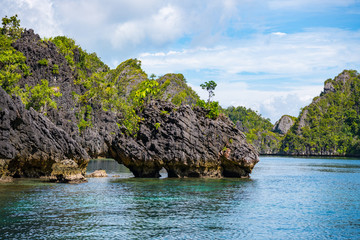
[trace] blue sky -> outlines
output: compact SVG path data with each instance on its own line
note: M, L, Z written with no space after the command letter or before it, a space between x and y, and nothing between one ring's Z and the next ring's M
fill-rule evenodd
M325 80L334 77L345 69L360 70L360 0L192 0L172 1L166 0L1 0L0 16L18 14L24 27L33 29L43 37L63 35L73 38L88 52L96 52L103 61L113 68L128 58L139 58L144 69L149 74L154 73L159 76L170 72L183 73L188 82L204 99L208 95L198 86L203 82L213 80L218 83L215 98L223 106L244 106L256 110L264 116L274 122L284 114L298 116L300 108L310 103L312 98L320 94Z

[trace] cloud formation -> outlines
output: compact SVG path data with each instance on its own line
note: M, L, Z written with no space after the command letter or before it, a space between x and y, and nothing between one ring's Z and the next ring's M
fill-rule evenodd
M205 81L214 80L219 83L216 92L216 99L220 101L223 106L240 105L254 108L274 122L284 114L297 115L300 108L311 102L312 98L320 94L325 80L330 77L334 77L344 69L356 69L360 60L360 56L353 52L360 52L359 40L360 32L346 31L338 29L311 29L305 32L290 34L277 32L265 35L255 35L249 39L237 41L212 48L196 48L177 51L146 53L140 54L138 58L142 60L144 69L148 72L153 72L161 76L169 71L187 73L189 69L197 71L199 77L192 78L191 82L198 85ZM200 88L194 88L201 92Z
M309 103L313 97L319 94L325 79L335 76L344 69L359 69L360 35L360 4L358 0L222 0L184 0L180 1L168 0L61 0L3 0L0 12L1 16L18 14L24 27L32 28L43 37L65 35L75 39L82 48L90 52L95 52L108 64L112 67L127 59L136 57L142 60L146 72L160 75L170 72L179 72L184 74L190 84L202 95L202 90L199 86L203 81L214 80L219 84L216 90L216 98L223 106L234 105L243 105L251 107L275 121L283 114L297 115L300 108Z
M156 13L152 15L148 15L144 18L117 24L116 23L114 35L112 36L111 41L114 47L122 49L131 46L136 46L140 44L145 41L148 43L163 45L162 44L167 42L172 41L177 38L182 36L185 32L183 15L179 9L170 5L164 7L159 9Z
M17 14L21 20L21 25L28 28L33 28L37 30L35 31L43 36L51 37L50 36L62 35L62 31L57 20L55 18L55 12L53 6L52 0L2 0L5 1L1 3L2 9L0 12L3 18L4 15L11 16Z

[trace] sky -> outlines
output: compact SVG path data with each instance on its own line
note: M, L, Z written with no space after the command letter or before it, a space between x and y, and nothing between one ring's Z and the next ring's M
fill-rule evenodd
M309 104L313 98L321 93L324 81L329 78L333 78L346 69L360 70L360 0L165 0L0 0L1 6L0 13L1 17L18 14L22 27L31 28L42 37L51 37L62 35L75 39L78 44L89 53L96 52L101 59L112 68L130 58L136 58L142 61L142 67L149 75L153 73L159 77L167 73L182 73L189 84L203 99L207 99L207 92L201 89L200 84L212 80L217 83L214 100L219 101L221 106L243 106L258 111L263 117L268 118L274 123L284 114L298 116L301 108Z

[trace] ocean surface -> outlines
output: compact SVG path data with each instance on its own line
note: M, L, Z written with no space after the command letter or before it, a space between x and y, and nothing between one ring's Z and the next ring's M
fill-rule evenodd
M165 172L160 179L135 179L126 168L112 160L92 160L89 165L88 172L103 168L110 174L108 178L89 179L88 183L80 184L60 184L48 183L33 179L19 179L12 183L0 184L0 239L360 239L360 159L297 158L280 157L262 157L254 169L250 179L168 179Z

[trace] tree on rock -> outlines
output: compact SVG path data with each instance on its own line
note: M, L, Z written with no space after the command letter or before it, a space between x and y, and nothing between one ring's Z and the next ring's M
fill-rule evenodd
M209 97L207 102L206 104L204 100L198 100L197 105L201 107L209 110L209 112L207 115L207 117L214 119L215 119L219 116L220 112L220 109L219 102L215 101L216 102L211 102L211 98L216 95L215 94L214 91L217 85L214 81L210 81L200 85L202 88L203 89L208 91L209 95Z
M214 91L217 85L214 81L210 80L212 81L206 82L205 83L200 85L202 88L202 89L207 90L209 94L208 103L210 103L212 97L216 95L215 94Z

